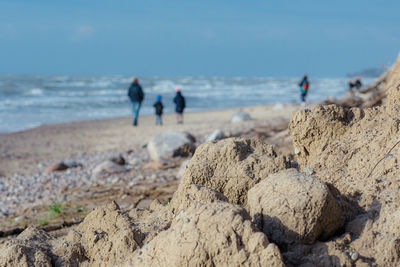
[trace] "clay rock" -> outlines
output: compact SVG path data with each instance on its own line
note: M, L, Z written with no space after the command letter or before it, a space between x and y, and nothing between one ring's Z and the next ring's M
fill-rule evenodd
M212 133L210 134L206 137L206 141L213 141L220 140L225 138L225 133L221 130L218 129L216 130Z
M177 214L184 210L188 208L193 204L198 202L203 203L212 203L220 201L226 202L229 200L225 196L216 190L199 185L193 184L184 189L181 189L180 193L174 195L169 206L172 210L173 213Z
M93 169L92 174L93 175L97 177L104 176L116 173L125 172L127 171L127 168L112 161L106 161L98 165Z
M232 123L236 123L240 122L247 121L251 120L251 116L246 112L236 112L238 113L234 113L231 117L230 122Z
M228 138L217 142L206 142L198 147L195 154L188 165L177 191L174 196L182 193L188 185L193 184L203 185L212 189L216 190L226 196L230 203L237 204L245 204L247 200L247 192L252 186L268 176L270 173L274 173L286 168L287 162L285 158L281 156L277 156L272 146L255 139Z
M82 244L91 266L95 265L111 266L120 264L126 261L128 256L142 245L145 235L135 227L130 217L122 212L119 207L114 201L105 206L97 208L87 215L83 222L77 226L75 230L70 231L66 239L72 241Z
M349 109L334 105L322 106L318 105L309 110L310 109L301 110L293 114L289 126L289 131L293 139L293 144L298 156L298 160L301 165L307 165L307 158L313 151L322 149L326 146L328 142L337 138L345 133L351 121L359 120L363 116L363 112L359 109L355 108Z
M17 238L6 242L0 250L0 266L6 267L23 266L77 266L81 263L86 261L83 249L79 244L64 242L63 243L59 242L49 234L38 228L34 227L28 227L25 231L20 234Z
M183 157L190 156L194 153L195 147L195 140L193 136L185 132L179 131L168 131L163 134L155 137L149 142L147 148L150 155L151 159L156 160L161 160L166 159L172 157L182 156Z
M248 193L248 206L250 214L268 237L275 242L282 244L291 244L299 241L305 243L311 244L318 239L327 239L339 228L343 225L344 221L341 211L335 199L330 192L327 186L314 177L301 173L294 169L288 169L275 174L272 174L266 179L255 185Z
M63 162L58 162L60 163L57 163L47 167L44 171L44 173L49 173L57 171L63 171L69 168L70 167Z
M262 233L257 231L256 227L252 224L248 215L244 209L240 207L226 203L221 202L212 204L204 204L198 203L192 206L178 218L174 220L170 228L160 233L148 244L138 251L136 251L131 261L125 266L284 266L279 250L276 245L269 243L267 237Z

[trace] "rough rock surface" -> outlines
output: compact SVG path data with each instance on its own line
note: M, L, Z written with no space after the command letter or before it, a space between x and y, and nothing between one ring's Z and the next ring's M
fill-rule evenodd
M177 191L173 196L183 194L189 184L195 184L202 185L216 190L226 196L229 201L234 204L245 204L247 200L247 192L250 188L270 174L286 168L287 164L286 159L281 156L277 156L272 146L266 144L259 140L252 139L229 138L216 142L207 142L198 147L195 154L189 163Z
M246 112L236 112L238 113L234 113L231 117L230 122L235 123L251 120L251 116Z
M169 206L169 207L173 213L178 214L183 210L183 211L190 207L193 204L197 202L204 203L213 203L218 201L222 201L226 202L229 200L225 196L216 190L199 185L192 184L187 186L184 190L180 190L181 194L175 194Z
M0 266L5 267L24 266L22 267L39 266L77 266L86 260L82 247L80 245L73 242L61 242L42 230L34 227L29 227L23 232L16 239L6 242L0 250Z
M222 202L211 204L204 204L198 203L192 206L180 216L174 220L170 228L156 236L151 242L140 250L136 252L130 263L125 266L247 266L284 266L279 250L274 244L268 242L267 237L256 229L245 210L241 207Z
M188 156L192 155L195 149L195 145L194 144L195 140L193 136L185 132L177 131L168 131L163 134L155 137L149 142L147 148L150 155L151 159L156 160L160 160L178 156Z
M106 264L111 265L121 264L127 260L130 254L142 245L142 242L145 238L145 234L135 227L132 219L121 211L116 203L114 201L106 206L97 208L89 214L81 224L74 230L70 231L66 239L82 245L89 260L90 265L99 266Z
M295 169L288 169L269 176L248 191L248 207L250 214L254 219L259 227L273 242L281 244L289 244L299 242L313 244L318 238L327 239L343 224L343 219L340 208L326 185L313 177L299 172Z
M330 184L340 192L341 198L351 201L354 206L358 206L357 212L346 211L346 231L350 231L353 238L348 245L357 252L362 260L380 266L400 266L399 217L398 213L400 200L399 190L400 186L400 167L399 163L400 155L400 107L396 102L397 89L391 87L388 92L388 101L383 106L366 109L344 109L334 106L318 107L308 110L295 113L290 124L290 131L293 137L294 146L299 150L297 158L301 168L306 167L314 169L316 177ZM389 78L389 82L400 82L400 78ZM394 71L399 67L397 62Z

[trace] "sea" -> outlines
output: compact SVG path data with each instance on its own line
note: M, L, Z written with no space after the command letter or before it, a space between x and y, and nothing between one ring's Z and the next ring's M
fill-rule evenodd
M118 75L86 76L53 75L0 75L0 133L14 132L36 127L43 124L126 116L131 115L131 106L126 93L133 77ZM299 89L297 84L301 77L172 77L150 76L152 77L141 77L139 81L145 91L145 99L142 106L141 114L153 114L154 110L153 105L158 94L162 95L166 113L173 112L174 108L173 98L175 94L174 87L180 87L186 99L187 111L193 111L239 107L299 101ZM320 101L330 97L340 97L347 89L348 77L327 78L310 77L310 84L308 100L313 101ZM362 83L367 84L373 81L373 78L364 78Z

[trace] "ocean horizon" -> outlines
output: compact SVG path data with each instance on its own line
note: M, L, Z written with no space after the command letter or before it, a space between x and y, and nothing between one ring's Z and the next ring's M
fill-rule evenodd
M0 75L0 133L6 133L24 130L46 124L85 120L128 116L131 115L131 107L127 94L127 90L132 80L132 76L114 75L80 76L76 75ZM299 90L297 84L301 77L190 77L170 77L152 76L138 79L145 93L145 99L142 105L141 114L154 114L153 104L158 94L162 95L166 113L174 112L174 104L172 100L175 94L174 87L180 87L187 103L187 111L194 111L229 108L299 101ZM336 78L310 77L310 90L307 100L315 102L324 100L328 97L340 97L347 89L348 77ZM363 78L363 84L371 83L375 78Z

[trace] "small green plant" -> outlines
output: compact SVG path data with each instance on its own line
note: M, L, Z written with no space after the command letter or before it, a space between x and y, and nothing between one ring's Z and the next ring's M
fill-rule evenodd
M61 203L58 202L54 202L52 205L47 208L48 213L51 215L53 216L51 217L56 217L61 215L63 211L63 207Z
M169 201L164 201L163 204L165 206L169 204Z
M47 214L45 216L39 220L39 225L42 226L46 225L48 224L50 219Z
M83 206L81 205L77 205L76 207L76 211L79 212L83 212L85 210Z

